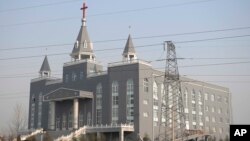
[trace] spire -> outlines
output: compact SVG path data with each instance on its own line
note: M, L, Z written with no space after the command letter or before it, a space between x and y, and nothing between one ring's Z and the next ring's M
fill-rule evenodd
M49 77L51 72L47 57L47 55L46 55L43 62L39 72L41 77Z
M136 59L137 59L136 53L134 47L130 33L129 35L125 46L122 56L123 54L123 60L126 61L130 61Z
M93 51L93 46L91 41L89 37L86 25L86 9L88 8L85 3L83 3L83 7L80 9L83 10L83 14L82 21L83 22L78 35L76 41L74 45L74 47L70 56L75 60L89 59L93 60L95 59Z

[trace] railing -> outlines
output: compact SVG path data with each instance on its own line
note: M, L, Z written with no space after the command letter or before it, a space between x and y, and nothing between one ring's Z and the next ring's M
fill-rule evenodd
M36 135L39 134L43 134L44 132L45 131L41 128L42 129L38 129L29 134L21 136L21 141L24 141L31 137Z
M144 64L150 66L151 66L150 62L142 60L137 59L133 59L133 60L124 61L111 63L108 64L108 67L112 67L116 66L125 65L136 63L139 63Z
M37 78L31 79L31 82L34 82L46 79L55 80L60 80L58 79L62 80L60 78L52 77L39 77Z
M85 62L100 63L96 61L91 59L84 59L82 60L76 60L69 62L64 63L64 66L68 66L77 64Z
M90 73L86 76L89 77L93 77L101 75L106 75L107 73L107 71L103 71L99 72L96 72Z
M134 125L132 124L103 124L105 125L101 124L99 125L86 125L86 128L110 128L123 127L134 128Z
M86 126L86 125L82 127L81 127L77 130L73 132L72 132L68 135L64 135L60 137L58 137L55 141L67 140L66 141L70 140L74 137L77 137L81 135L82 134L86 134L87 130L90 129L96 129L100 128L104 129L111 128L127 128L134 129L134 125L132 124L108 124L104 125L100 124L102 125L98 125Z

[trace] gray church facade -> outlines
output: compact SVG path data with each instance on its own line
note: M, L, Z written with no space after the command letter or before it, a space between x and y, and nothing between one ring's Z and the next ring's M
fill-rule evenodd
M85 126L92 128L91 132L104 132L110 140L115 140L115 135L110 138L110 134L116 132L118 133L117 139L122 140L126 139L127 134L132 136L141 138L147 135L152 139L157 138L160 120L165 120L164 117L160 117L160 108L161 98L164 92L164 72L154 69L148 61L138 60L131 36L128 37L122 56L122 62L110 63L106 69L95 59L95 55L93 51L93 45L88 35L85 15L82 20L82 24L71 54L72 61L63 64L63 74L62 78L55 78L51 76L51 72L47 56L45 57L40 70L40 77L31 80L30 88L29 113L29 129L35 129L42 128L47 131L58 135L71 132ZM182 77L181 78L181 83L184 106L184 110L186 117L186 130L200 130L217 137L217 139L224 138L229 135L229 125L231 121L231 102L229 89L215 85Z

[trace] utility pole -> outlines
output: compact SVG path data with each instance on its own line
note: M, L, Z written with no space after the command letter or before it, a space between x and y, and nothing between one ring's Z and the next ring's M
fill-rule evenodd
M185 116L183 104L179 74L177 60L175 48L175 46L171 41L168 41L164 42L164 47L167 47L166 64L165 68L164 85L164 89L165 91L162 97L161 108L161 115L159 129L159 135L158 137L159 141L173 141L178 140L182 141L184 140L185 124Z

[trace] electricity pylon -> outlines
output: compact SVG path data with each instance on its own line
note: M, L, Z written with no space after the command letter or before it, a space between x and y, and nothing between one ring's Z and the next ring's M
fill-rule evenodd
M175 46L171 41L168 41L164 42L164 47L168 46L167 47L166 65L165 68L164 87L165 91L163 95L162 96L161 109L161 113L159 131L159 135L158 137L159 141L183 141L185 136L185 116L183 104L183 100L181 91L181 87L177 62Z

